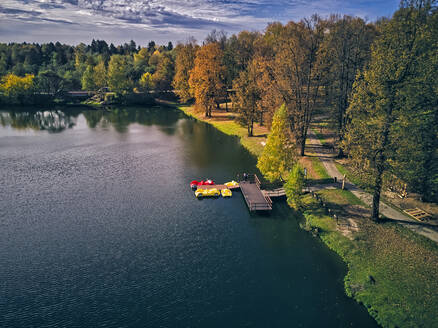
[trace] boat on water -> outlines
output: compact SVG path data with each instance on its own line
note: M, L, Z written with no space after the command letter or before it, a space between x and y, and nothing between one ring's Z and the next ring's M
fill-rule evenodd
M229 189L222 189L221 192L222 197L226 198L227 197L231 197L232 195L232 191Z
M233 187L238 187L239 185L239 183L233 180L231 181L224 184L224 185L228 187L228 188Z
M213 185L215 184L213 180L209 179L200 181L194 180L190 182L190 187L194 190L196 190L199 186L208 185Z
M197 198L208 197L217 197L221 195L221 193L217 188L207 189L200 189L200 188L195 191L195 195Z

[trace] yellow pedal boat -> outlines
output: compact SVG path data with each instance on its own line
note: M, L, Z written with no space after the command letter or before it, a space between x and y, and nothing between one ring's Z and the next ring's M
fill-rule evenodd
M218 189L214 188L212 189L198 189L195 191L195 195L197 198L206 197L216 197L220 196L220 192Z
M236 187L240 184L239 183L233 180L230 182L228 182L223 185L227 186L228 188L231 187Z
M221 196L220 195L220 191L218 189L215 188L207 190L208 196L213 197Z
M231 197L232 195L232 191L229 189L222 189L221 192L222 197Z

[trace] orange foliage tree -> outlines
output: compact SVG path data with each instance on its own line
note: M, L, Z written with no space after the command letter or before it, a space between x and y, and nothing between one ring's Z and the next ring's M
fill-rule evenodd
M204 112L206 117L211 117L211 112L215 104L217 105L224 96L226 91L224 82L225 72L225 68L223 64L223 53L218 43L210 43L203 46L197 51L196 55L194 68L192 69L189 80L189 84L195 98L197 107Z

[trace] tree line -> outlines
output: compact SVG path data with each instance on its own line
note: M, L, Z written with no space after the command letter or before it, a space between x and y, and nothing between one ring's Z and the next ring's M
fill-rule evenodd
M389 183L396 178L405 182L411 191L420 193L425 201L438 201L438 52L438 23L437 0L403 0L392 18L369 23L358 17L332 15L327 20L316 15L298 22L270 23L263 33L243 31L228 38L222 33L213 32L200 47L191 41L177 46L174 86L177 93L184 102L194 97L197 107L210 117L213 108L223 101L227 90L231 92L233 105L240 113L239 119L247 128L249 137L253 134L254 122L271 126L277 135L279 123L273 124L274 114L279 111L277 118L285 117L286 127L281 129L287 140L293 140L294 154L303 156L310 125L316 112L335 122L339 156L348 155L356 171L370 182L373 190L373 218L377 220L379 216L380 193L385 182ZM259 167L274 179L282 179L282 169L298 177L291 156L291 144L278 136L270 153L259 162ZM284 147L281 155L274 149L280 145ZM267 143L265 153L271 149Z
M61 96L65 91L78 90L94 91L103 88L108 88L112 91L120 94L134 92L161 91L170 89L174 73L174 58L173 45L170 41L167 45L158 46L153 40L145 47L137 46L134 40L116 47L101 40L93 40L90 45L80 44L76 46L65 45L58 42L45 44L34 44L22 43L0 44L0 74L1 78L0 89L1 96L0 101L10 104L19 104L34 103L39 96L48 95L52 97ZM47 101L47 96L41 98Z
M395 176L406 182L411 190L420 193L425 200L438 201L438 113L437 109L438 27L436 0L403 0L393 17L368 22L359 17L332 15L324 19L315 15L297 22L269 24L263 32L245 31L229 36L220 31L212 31L200 45L193 38L175 47L171 44L158 46L152 41L145 47L137 46L133 41L117 47L95 39L90 45L69 46L58 44L0 44L0 93L9 100L20 102L37 90L41 94L56 94L66 90L95 90L106 88L117 93L174 91L182 102L194 101L196 107L207 116L230 96L233 106L240 114L238 118L252 136L255 123L271 127L275 113L280 107L286 120L284 131L296 155L304 155L310 125L316 114L324 116L336 125L336 136L340 157L347 155L359 173L372 182L374 193L374 207L373 216L377 219L380 194L384 180L389 181Z

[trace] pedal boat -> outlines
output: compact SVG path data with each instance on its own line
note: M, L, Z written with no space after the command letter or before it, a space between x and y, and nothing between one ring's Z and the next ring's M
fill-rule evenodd
M221 192L222 197L231 197L232 195L232 191L229 189L222 189Z

